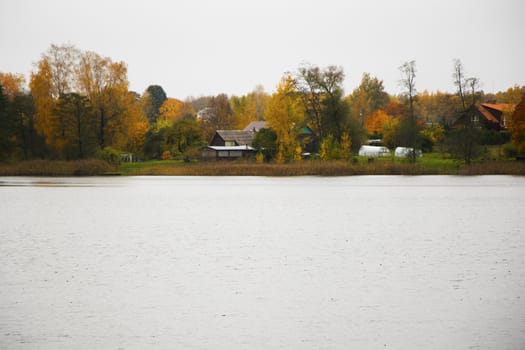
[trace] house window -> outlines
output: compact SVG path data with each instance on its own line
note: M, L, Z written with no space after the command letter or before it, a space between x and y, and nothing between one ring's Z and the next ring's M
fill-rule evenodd
M471 119L472 121L472 122L476 123L479 122L479 116L477 115L473 115Z
M235 141L225 141L225 146L235 146Z

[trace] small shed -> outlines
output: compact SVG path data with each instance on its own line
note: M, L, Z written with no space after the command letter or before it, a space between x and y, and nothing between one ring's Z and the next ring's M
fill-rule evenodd
M245 145L243 146L209 146L203 147L200 151L200 156L201 160L207 160L211 161L220 160L231 160L250 157L256 153L256 150L250 146Z

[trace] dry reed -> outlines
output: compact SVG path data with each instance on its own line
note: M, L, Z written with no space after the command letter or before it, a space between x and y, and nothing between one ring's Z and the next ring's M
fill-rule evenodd
M93 159L89 159L87 160L63 161L41 160L32 160L9 164L10 163L0 164L0 176L89 176L109 174L117 171L116 167L110 164L105 161Z

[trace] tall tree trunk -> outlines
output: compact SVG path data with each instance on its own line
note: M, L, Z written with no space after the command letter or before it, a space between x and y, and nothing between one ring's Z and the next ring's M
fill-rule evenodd
M100 110L100 116L99 135L99 145L102 150L105 146L105 135L104 135L106 119L105 121L105 112L103 107L101 107Z
M83 148L81 130L82 132L81 125L81 112L79 111L77 111L77 128L78 146L79 158L82 159L84 158L83 152Z

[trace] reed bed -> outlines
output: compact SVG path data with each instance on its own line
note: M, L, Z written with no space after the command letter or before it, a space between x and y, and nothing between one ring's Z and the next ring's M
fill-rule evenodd
M87 160L64 161L46 160L33 160L14 163L8 163L0 164L0 176L89 176L114 174L118 171L117 167L106 162L106 161L94 159L89 159Z
M458 175L508 175L525 176L525 162L521 161L491 161L489 162L483 162L471 164L470 166L464 165L459 168Z
M525 162L511 161L491 161L476 163L469 166L451 162L419 162L415 164L401 161L379 160L371 162L327 161L312 160L281 164L271 163L257 163L249 161L235 161L203 162L187 163L170 161L160 162L133 163L131 166L123 164L120 168L101 160L56 161L44 160L31 160L12 164L6 163L0 164L0 176L84 176L107 175L154 175L177 176L342 176L369 175L512 175L525 176Z
M437 174L447 174L456 173L448 167L430 166L426 165L381 161L369 163L354 163L343 161L302 161L291 163L282 164L270 163L259 164L252 162L204 162L184 165L180 164L169 164L163 165L157 164L128 170L125 175L178 175L189 176L193 175L200 176L341 176L364 175L414 175Z

